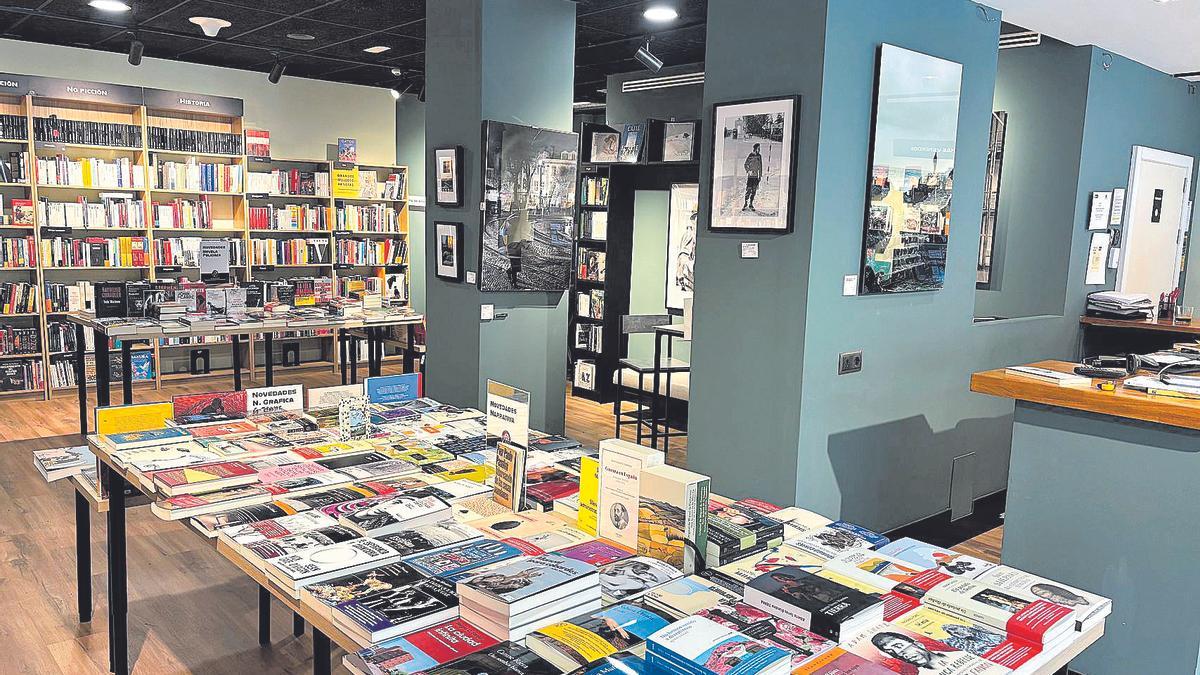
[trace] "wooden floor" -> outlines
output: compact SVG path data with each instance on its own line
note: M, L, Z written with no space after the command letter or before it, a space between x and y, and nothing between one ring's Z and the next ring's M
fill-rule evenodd
M0 400L0 643L5 646L0 673L58 673L102 675L107 672L107 639L103 518L93 517L92 530L94 618L88 625L77 622L73 493L64 483L46 484L31 465L30 450L74 444L77 439L77 400L69 393L52 400ZM182 524L160 521L142 507L128 511L128 550L130 657L134 673L311 673L311 638L292 638L290 613L278 608L273 617L273 644L261 649L257 644L257 595L255 585ZM588 444L613 436L612 408L568 396L567 434ZM135 389L135 401L165 400L177 393L208 391L231 386L227 378L198 378L160 389ZM996 530L961 547L983 558L997 558L1001 534ZM319 387L340 383L332 372L312 370L279 379ZM673 438L668 462L681 466L686 460L686 444ZM342 673L341 652L335 648L335 672Z

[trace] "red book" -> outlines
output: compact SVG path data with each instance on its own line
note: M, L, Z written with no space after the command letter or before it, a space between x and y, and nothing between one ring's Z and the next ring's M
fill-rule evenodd
M232 461L159 471L152 474L155 487L164 494L171 496L186 494L201 494L257 482L257 473L254 468L242 462Z
M497 640L460 618L448 622L374 645L347 657L347 661L360 673L421 672L463 657L498 644Z

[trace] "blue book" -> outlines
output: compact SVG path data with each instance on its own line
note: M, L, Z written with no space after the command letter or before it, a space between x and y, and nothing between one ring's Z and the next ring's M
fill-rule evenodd
M710 675L714 673L725 675L755 675L765 672L785 672L790 659L790 652L746 636L734 630L703 617L693 615L666 627L650 636L647 642L647 660L650 664L664 668L669 672L678 672L693 675Z
M660 675L663 671L649 664L642 658L632 654L619 653L599 660L590 664L587 670L583 671L583 675Z
M524 552L509 543L493 540L476 540L414 555L403 559L427 575L442 577L452 582L470 576L471 571L481 567L521 556Z
M182 429L172 427L141 431L107 434L101 438L117 450L123 450L181 442L191 439L190 433Z
M829 524L828 527L835 528L850 532L869 542L873 548L877 549L890 543L890 538L853 523L842 520L838 520Z

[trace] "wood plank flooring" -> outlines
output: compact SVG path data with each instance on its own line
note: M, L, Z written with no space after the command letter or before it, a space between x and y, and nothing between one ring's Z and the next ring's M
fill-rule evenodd
M30 450L76 444L77 401L70 391L52 400L0 400L0 642L5 648L0 673L104 675L107 671L107 638L103 518L93 514L91 531L94 614L90 624L77 622L73 493L65 483L46 484L30 463ZM160 521L144 507L128 511L128 531L130 660L134 673L196 673L206 675L257 673L309 673L311 669L311 637L292 638L290 613L277 604L273 616L273 642L265 648L257 645L257 595L255 585L183 524ZM567 435L590 445L613 435L612 408L568 396ZM214 390L231 386L227 378L203 378L173 383L161 390L135 388L135 401L166 400L173 394ZM282 382L301 382L310 387L341 383L333 372L310 370L279 376ZM994 531L964 545L961 549L991 560L999 554L1000 531ZM673 438L668 462L681 466L686 460L686 441ZM334 673L343 673L340 650L334 649Z

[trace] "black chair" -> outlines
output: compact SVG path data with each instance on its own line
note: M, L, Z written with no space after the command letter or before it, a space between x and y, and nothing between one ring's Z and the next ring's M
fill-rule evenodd
M656 368L652 358L626 358L619 359L615 385L616 394L614 402L615 436L620 439L622 427L631 425L636 427L635 442L640 443L660 422L665 429L657 435L667 443L669 437L687 435L682 432L671 432L669 422L665 417L659 420L658 411L666 408L659 405L659 399L663 394L655 390L653 381ZM648 334L654 335L654 327L671 323L671 315L626 315L621 318L621 335ZM670 397L670 374L690 371L690 364L668 356L660 358L657 370L666 389L665 398ZM637 374L637 386L626 386L623 375L626 370ZM632 410L623 410L622 403L627 400L635 401L636 407Z

